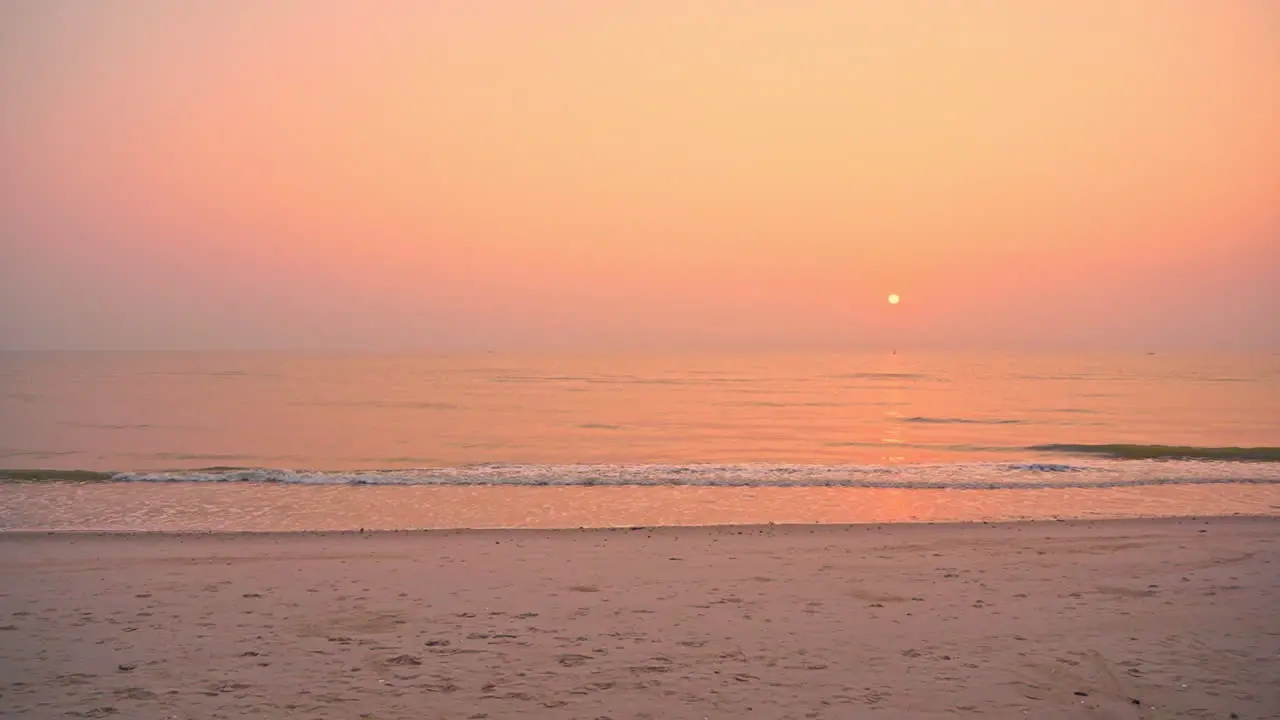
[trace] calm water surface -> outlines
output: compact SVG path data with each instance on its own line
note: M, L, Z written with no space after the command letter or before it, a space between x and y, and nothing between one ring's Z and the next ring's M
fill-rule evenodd
M1057 444L1108 444L1218 446L1280 446L1280 355L1201 357L1152 355L1059 356L902 354L563 356L302 355L0 353L0 467L131 471L225 466L341 470L412 468L476 464L709 463L894 464L1004 461L1061 454L1032 448Z

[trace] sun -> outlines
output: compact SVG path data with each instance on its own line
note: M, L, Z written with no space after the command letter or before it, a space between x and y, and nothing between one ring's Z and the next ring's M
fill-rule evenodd
M890 294L888 297L888 302L894 305L899 304L900 300L899 295L895 294Z

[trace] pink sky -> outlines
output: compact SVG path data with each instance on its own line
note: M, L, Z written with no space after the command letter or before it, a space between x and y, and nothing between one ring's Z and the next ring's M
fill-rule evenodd
M466 348L551 346L956 347L1280 348L1280 3L1266 0L899 0L645 0L445 1L8 0L0 12L0 348Z

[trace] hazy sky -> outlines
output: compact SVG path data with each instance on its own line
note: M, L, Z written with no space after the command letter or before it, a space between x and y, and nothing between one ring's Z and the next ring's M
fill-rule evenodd
M0 0L0 348L476 348L542 345L742 345L778 348L925 344L946 347L1280 347L1280 0L345 0Z

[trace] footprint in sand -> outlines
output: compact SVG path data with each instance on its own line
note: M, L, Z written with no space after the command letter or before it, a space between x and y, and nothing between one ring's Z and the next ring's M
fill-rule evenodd
M114 693L116 697L124 699L144 701L145 700L152 700L158 697L154 692L141 688L130 687L119 690Z
M593 659L589 656L577 654L565 654L557 657L557 662L561 665L567 667L574 667L581 666Z

